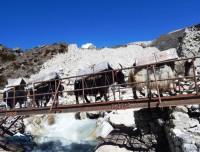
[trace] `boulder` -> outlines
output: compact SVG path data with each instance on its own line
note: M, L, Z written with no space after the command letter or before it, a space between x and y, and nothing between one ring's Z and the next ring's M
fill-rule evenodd
M52 125L55 124L55 115L52 115L48 116L47 120L48 124L48 125Z
M120 111L119 113L119 111L110 115L109 121L112 125L117 127L122 126L132 127L135 126L135 120L133 114L133 110L129 111L123 110L125 111Z
M175 112L177 111L173 112L174 113L170 114L170 118L174 119L179 120L181 121L189 118L188 114L181 112Z
M182 146L182 151L185 152L197 152L197 148L194 144L190 144L184 143Z
M95 119L99 118L100 114L100 112L99 111L95 111L93 112L86 112L87 118L91 119Z
M188 109L184 106L176 106L175 109L175 111L186 113L188 113Z
M96 128L95 133L96 137L106 138L109 133L113 130L113 128L109 123L105 121L106 122L104 122Z
M78 112L75 114L75 118L80 120L88 118L87 117L87 116L86 112Z
M120 148L119 146L107 145L102 145L104 146L100 146L95 152L133 152L129 150L128 150L125 148Z

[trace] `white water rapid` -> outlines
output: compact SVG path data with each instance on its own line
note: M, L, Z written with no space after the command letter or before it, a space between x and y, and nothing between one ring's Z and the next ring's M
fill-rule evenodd
M96 120L86 119L88 118L81 120L76 120L74 115L76 115L74 113L71 113L67 114L60 114L54 115L55 121L52 125L49 125L47 119L44 118L43 121L41 121L39 125L42 130L43 134L40 134L41 132L36 135L36 141L39 145L33 149L32 152L45 152L49 151L70 152L85 152L92 152L95 146L100 142L96 140L94 133L94 132L96 125ZM34 131L34 133L38 132L38 129ZM34 134L33 132L31 133Z

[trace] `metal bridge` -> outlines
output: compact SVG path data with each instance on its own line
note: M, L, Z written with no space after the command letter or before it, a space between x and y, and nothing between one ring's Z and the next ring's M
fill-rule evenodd
M200 83L199 80L199 76L196 72L196 68L199 65L195 65L195 61L197 57L182 59L176 59L160 62L125 68L122 68L123 73L126 73L126 79L125 88L120 87L118 84L114 84L111 86L103 86L100 88L107 87L114 87L116 91L109 93L110 97L110 101L106 102L98 102L94 101L90 103L85 103L84 99L82 99L82 103L76 104L75 100L75 96L73 95L76 90L74 90L74 81L78 76L83 82L84 77L91 76L91 75L81 75L62 78L62 82L65 82L65 91L64 89L66 103L61 105L54 106L54 104L44 107L36 107L34 97L36 94L31 95L29 94L25 97L32 98L31 103L31 107L26 106L21 108L9 108L0 110L0 117L19 116L28 115L51 114L61 113L82 112L94 111L113 110L133 108L141 108L164 107L175 106L179 105L200 104L200 100L199 87ZM174 62L178 64L179 62L189 60L190 60L192 64L190 70L191 75L187 76L188 77L178 76L173 78L161 79L163 78L158 79L156 76L156 68L158 68L160 64L165 64ZM154 76L154 80L150 80L150 77L147 82L128 82L128 77L127 73L131 70L136 68L142 68L146 69L147 73L153 72ZM147 86L148 93L153 89L149 86L152 81L156 84L156 89L157 95L150 97L146 98L140 94L138 90L137 92L141 98L135 99L133 98L132 89L131 85L135 85L145 83ZM159 91L163 88L158 84L162 81L169 81L173 82L173 87L167 89L174 89L177 94L174 96L170 96L166 91L164 96L160 96ZM44 83L46 81L34 82L30 85L32 85L34 89L38 84ZM84 85L82 90L84 96L84 90L93 89L101 87L89 88ZM52 96L58 93L57 87L55 92L51 92ZM93 73L92 75L96 75L102 73L106 73L104 72ZM56 103L55 98L53 98L52 103ZM15 101L16 97L14 97L13 101L15 106ZM117 69L112 71L112 75ZM55 80L47 80L50 81L57 81ZM26 105L29 103L24 103ZM16 86L9 86L12 87Z

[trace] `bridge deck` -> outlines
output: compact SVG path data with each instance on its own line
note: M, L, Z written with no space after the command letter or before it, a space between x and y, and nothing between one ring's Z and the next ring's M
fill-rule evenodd
M56 107L51 108L51 107L28 108L24 108L8 110L0 110L0 115L1 117L6 116L14 116L19 115L17 116L28 115L51 114L60 113L83 112L92 111L115 110L121 109L138 108L147 108L160 107L164 107L182 105L196 104L200 104L200 95L196 95L190 94L192 95L184 95L165 97L161 97L161 103L159 103L159 99L157 98L152 98L150 102L150 100L145 98L125 100L120 100L105 102L90 103L82 104L61 105Z

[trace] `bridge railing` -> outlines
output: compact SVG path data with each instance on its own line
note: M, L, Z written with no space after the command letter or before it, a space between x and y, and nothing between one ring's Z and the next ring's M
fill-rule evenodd
M139 93L139 90L133 88L134 85L137 86L140 84L144 84L142 85L147 87L142 89L146 89L146 92L150 94L150 91L154 90L156 92L154 96L150 97L148 96L149 99L159 96L160 96L159 91L161 90L174 89L176 93L177 94L185 96L182 92L186 93L188 92L184 92L184 84L180 83L191 81L192 88L194 88L190 90L195 90L192 93L196 96L199 92L199 85L198 80L200 76L196 73L196 71L195 67L199 66L200 65L195 65L195 59L200 57L195 57L191 58L177 59L166 61L160 62L152 64L149 64L137 66L133 66L125 68L120 69L123 73L125 73L126 78L125 76L126 81L124 85L127 87L123 88L119 86L122 84L117 84L97 86L91 87L84 86L84 82L81 89L78 89L74 90L74 82L78 77L82 79L81 80L83 83L86 77L91 77L101 75L106 75L106 73L111 72L112 72L112 76L114 79L114 74L118 69L111 70L95 73L82 75L66 77L60 79L56 79L52 80L36 82L32 83L32 86L33 94L28 94L25 96L17 96L15 95L17 90L15 90L15 86L9 86L9 88L12 88L14 93L13 97L6 98L5 100L12 99L13 105L17 104L16 103L16 100L21 98L24 97L28 99L31 99L31 105L34 109L36 106L35 101L35 97L40 95L44 95L45 94L36 94L34 90L38 88L38 84L43 84L45 83L54 81L56 83L59 81L65 82L64 84L65 88L63 92L61 93L65 93L65 97L67 101L70 100L70 104L75 104L75 98L74 93L80 91L82 91L83 97L85 93L85 91L96 89L109 88L110 100L114 101L123 100L134 99L133 96L133 91L137 91L135 92L140 95L140 98L144 98L147 97ZM158 78L154 77L154 79L152 79L148 78L147 81L128 82L128 73L133 69L139 69L141 68L146 70L148 76L148 72L153 72L152 66L153 68L153 65L156 71L158 65L163 64L182 61L186 61L187 60L191 60L192 64L191 68L192 72L190 71L194 75L186 76L176 76L172 78ZM160 82L170 81L169 80L173 82L173 86L167 86L169 87L159 85ZM51 92L45 93L46 95L50 95L55 96L56 94L62 92L57 90L57 88L55 88L55 92ZM157 87L156 89L150 88L152 87L152 83L154 83ZM27 101L24 102L26 108L28 105ZM160 97L158 102L162 102L162 97ZM27 85L16 85L26 87L28 88ZM81 103L85 103L84 98L83 98ZM55 98L51 100L56 100ZM45 98L42 99L45 100ZM15 108L15 106L12 107Z

